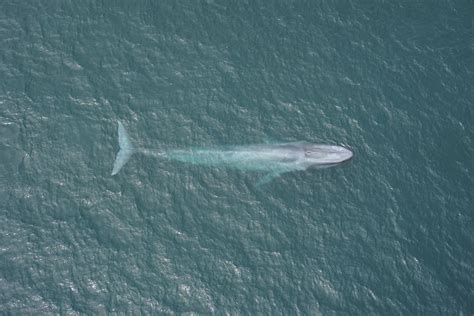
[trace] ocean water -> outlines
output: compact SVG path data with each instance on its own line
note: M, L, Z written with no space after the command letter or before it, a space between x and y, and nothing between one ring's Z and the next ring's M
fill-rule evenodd
M474 9L472 1L67 1L24 1L0 0L0 314L112 314L393 315L474 315L473 155ZM252 144L272 140L343 144L353 149L356 157L349 163L330 169L288 173L259 189L255 185L262 174L188 165L141 156L133 157L117 176L109 176L117 149L117 120L121 120L136 143L147 148Z

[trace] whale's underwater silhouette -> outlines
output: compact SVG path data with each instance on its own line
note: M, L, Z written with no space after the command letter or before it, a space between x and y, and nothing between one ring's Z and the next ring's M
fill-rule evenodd
M284 173L311 168L328 168L349 160L353 157L353 152L345 147L333 145L313 144L305 141L284 143L230 146L207 148L174 149L160 150L139 149L133 146L122 123L118 121L118 138L120 149L116 157L111 175L116 175L135 152L190 164L233 168L245 171L257 171L267 173L257 184L259 186L267 183Z

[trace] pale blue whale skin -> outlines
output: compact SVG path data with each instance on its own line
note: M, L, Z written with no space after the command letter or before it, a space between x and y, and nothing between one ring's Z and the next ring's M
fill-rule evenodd
M247 171L256 171L265 172L266 176L261 179L258 184L264 184L283 173L311 168L324 168L331 167L351 159L353 155L352 151L342 146L317 144L306 142L299 142L268 144L260 144L244 146L230 146L207 148L173 149L161 150L135 149L131 143L122 123L118 121L118 133L120 149L114 164L112 175L117 174L133 153L139 153L195 165L232 168Z

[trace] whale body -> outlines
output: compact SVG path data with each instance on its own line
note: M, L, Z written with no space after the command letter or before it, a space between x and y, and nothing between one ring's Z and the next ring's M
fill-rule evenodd
M195 165L233 168L245 171L260 171L266 174L256 185L260 185L268 182L284 173L311 168L325 168L334 166L349 160L353 157L353 152L345 147L335 145L315 144L303 141L284 143L229 146L206 148L173 149L163 150L136 149L132 144L122 123L118 121L118 136L120 149L116 157L111 175L116 175L134 153L138 153Z

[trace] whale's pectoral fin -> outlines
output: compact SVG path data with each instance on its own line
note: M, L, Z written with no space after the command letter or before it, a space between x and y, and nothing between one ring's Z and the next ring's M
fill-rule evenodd
M268 145L273 144L282 143L278 141L273 138L269 137L265 137L264 139L264 143Z
M256 185L258 187L260 187L264 185L269 183L270 182L274 179L278 177L283 173L281 172L273 172L266 175L259 180Z

